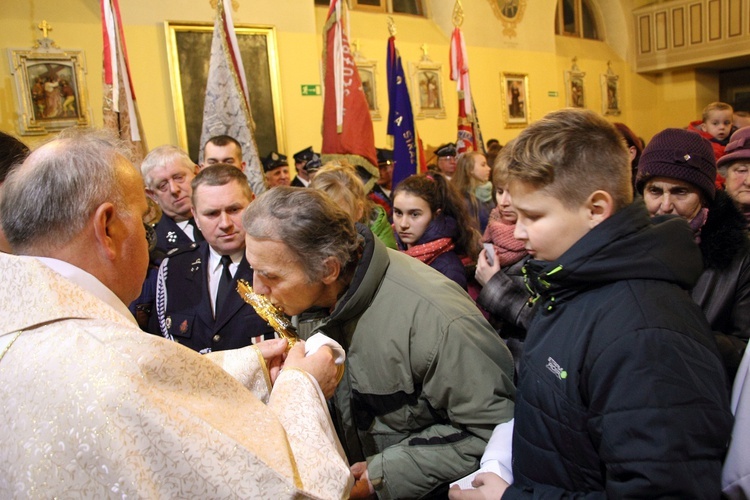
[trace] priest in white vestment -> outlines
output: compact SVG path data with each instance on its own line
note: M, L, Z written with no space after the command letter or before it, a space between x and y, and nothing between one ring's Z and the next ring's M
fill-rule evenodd
M345 498L354 482L328 416L324 397L335 389L336 369L330 348L305 357L302 344L290 351L279 374L285 340L271 341L263 345L202 356L178 344L141 331L125 305L139 294L148 258L142 216L147 210L142 181L133 166L101 137L86 133L56 140L39 148L7 180L0 195L0 219L14 253L25 256L0 255L0 498L306 498Z

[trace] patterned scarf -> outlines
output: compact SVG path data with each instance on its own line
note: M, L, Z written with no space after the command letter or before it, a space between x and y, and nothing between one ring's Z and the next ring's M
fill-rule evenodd
M418 259L429 266L436 258L444 253L451 251L456 247L451 237L443 237L424 244L416 245L404 251L406 254Z
M492 242L495 249L495 253L502 268L514 264L523 258L526 254L523 242L514 238L514 234L515 224L505 224L501 219L499 207L495 207L490 214L490 220L483 236L483 242Z
M694 233L694 239L696 244L700 244L701 240L701 235L702 229L705 224L707 220L708 212L708 208L704 207L698 213L689 223L690 226Z

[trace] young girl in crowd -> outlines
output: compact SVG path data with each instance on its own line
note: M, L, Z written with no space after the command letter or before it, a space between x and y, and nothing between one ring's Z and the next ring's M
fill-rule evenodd
M511 200L507 189L507 155L500 151L492 173L492 182L497 205L490 213L488 225L484 233L482 241L491 244L491 249L486 246L478 258L475 278L483 288L477 298L477 304L490 314L490 321L506 342L514 357L517 372L527 325L531 317L532 309L528 302L529 295L525 287L522 269L528 257L523 242L514 238L517 215L511 205Z
M468 257L472 261L476 258L479 248L479 235L470 222L464 203L460 196L443 175L438 173L431 173L410 176L400 183L394 191L393 214L394 225L399 249L431 266L466 289L467 281L462 256Z
M326 193L339 205L350 214L355 221L364 224L388 247L393 249L397 248L393 230L383 207L374 203L367 197L363 183L357 175L354 167L347 162L343 161L337 163L329 163L319 169L310 184L311 188L320 190Z
M466 198L466 204L474 226L481 234L485 231L488 221L490 212L494 206L494 202L492 198L492 185L490 181L491 166L487 164L486 158L482 153L474 151L463 154L459 156L455 173L451 179L453 186Z

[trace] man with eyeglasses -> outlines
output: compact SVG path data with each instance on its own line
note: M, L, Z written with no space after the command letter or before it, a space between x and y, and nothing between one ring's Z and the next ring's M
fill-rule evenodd
M157 238L156 248L165 253L174 248L179 248L204 240L201 232L195 225L192 215L192 190L190 184L199 169L184 151L172 145L164 145L154 149L144 158L140 168L146 187L146 194L161 208L162 216L155 227Z

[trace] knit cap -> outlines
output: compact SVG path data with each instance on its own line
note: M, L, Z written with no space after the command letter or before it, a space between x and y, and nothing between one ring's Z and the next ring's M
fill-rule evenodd
M739 129L735 131L725 149L725 155L720 158L717 163L717 168L727 167L732 163L738 160L750 160L750 125Z
M713 150L709 142L698 134L683 129L669 128L655 135L643 151L638 167L636 182L637 190L642 193L646 182L653 177L665 177L684 181L694 185L703 191L709 200L713 200L715 196L715 182L717 171Z

